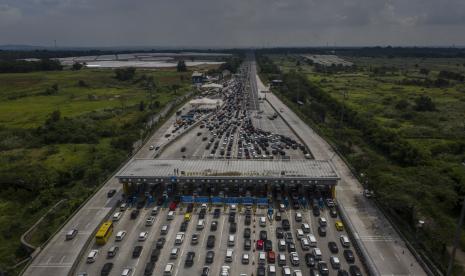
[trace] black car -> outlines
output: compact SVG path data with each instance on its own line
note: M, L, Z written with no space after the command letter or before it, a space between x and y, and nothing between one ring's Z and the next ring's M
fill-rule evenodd
M212 221L210 228L210 231L215 231L217 230L218 222L216 221Z
M231 212L229 215L228 222L232 223L233 222L235 221L235 217L236 213L235 212Z
M272 241L270 240L266 240L264 243L264 250L267 252L274 250L272 248Z
M194 260L195 256L195 252L190 251L189 253L188 251L185 262L185 266L189 267L193 265Z
M313 211L313 215L316 217L320 216L320 211L318 207L315 208L314 206Z
M243 237L246 238L250 238L251 233L251 229L249 228L245 228L244 230Z
M284 235L284 232L282 228L281 227L277 227L276 230L276 238L279 239L283 239Z
M215 245L215 236L213 235L209 235L207 239L207 248L210 249L214 247Z
M148 262L145 267L144 274L144 276L151 276L153 273L155 266L155 262Z
M290 232L286 232L284 236L285 238L286 243L294 242L293 241L292 233Z
M218 208L214 209L213 217L215 218L219 218L220 216L220 210L221 209Z
M155 248L155 249L152 250L150 257L150 261L153 262L157 262L159 258L160 253L160 249Z
M318 263L318 269L321 275L329 275L329 271L328 266L326 262L321 261L319 262Z
M244 250L248 250L247 251L251 249L251 240L249 239L245 239L244 242Z
M314 267L316 262L315 261L315 260L312 254L310 253L306 253L305 256L305 261L307 266L310 267Z
M207 251L206 257L205 260L206 263L209 264L213 263L215 254L214 251Z
M113 263L105 263L103 267L102 268L100 275L103 276L108 276L110 273L113 267Z
M135 209L133 210L132 211L130 215L131 220L132 219L136 219L138 216L140 212L139 210Z
M113 197L116 193L116 190L114 189L112 189L107 192L107 197L109 198Z
M338 273L337 276L349 276L349 274L346 270L342 269L341 269L337 271L339 272Z
M326 235L326 227L319 226L318 228L318 232L321 237L325 237Z
M141 200L143 201L139 201L136 206L137 209L142 209L145 205L145 201Z
M338 247L336 243L331 241L331 242L328 243L328 247L332 254L333 253L335 254L338 253Z
M260 231L259 238L260 236L260 240L266 241L267 239L267 232L265 230L261 230L263 231Z
M132 254L133 258L138 258L140 255L143 248L142 246L138 245L139 246L135 246Z
M296 210L300 209L300 206L298 202L296 201L294 201L293 204L293 209Z
M259 265L257 269L257 276L265 276L265 271L266 271L264 266L263 265Z
M335 208L333 207L334 208L330 208L330 216L333 218L337 218L337 212Z
M351 276L362 276L361 270L357 267L359 266L354 265L350 265L349 270Z
M345 249L347 250L344 250L343 254L345 258L348 263L354 263L355 261L355 257L353 251L349 249Z
M210 269L208 268L210 267L207 266L203 267L201 276L208 276L209 274Z
M162 249L166 241L167 240L163 237L162 237L158 239L156 243L156 248L158 249Z
M189 203L187 206L186 212L188 213L192 213L193 209L193 203Z
M289 242L288 244L287 242L287 248L289 253L294 252L296 252L296 248L294 243L293 242Z
M246 215L245 218L245 225L250 225L251 223L251 215Z
M180 227L180 232L186 232L188 226L188 222L187 221L183 221Z
M236 233L237 228L237 224L235 222L231 222L233 223L230 223L229 232L232 233Z
M205 209L202 209L199 213L199 219L204 219L206 213Z
M282 217L280 212L277 212L275 216L275 220L277 221L281 221Z
M281 221L281 225L283 229L283 230L287 231L290 230L290 224L288 219L284 219Z

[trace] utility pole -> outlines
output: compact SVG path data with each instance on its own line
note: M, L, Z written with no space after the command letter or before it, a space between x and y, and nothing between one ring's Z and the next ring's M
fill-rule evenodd
M447 272L446 276L450 276L452 275L452 271L455 258L456 250L459 244L461 231L465 215L465 197L462 204L462 207L458 224L456 230L451 257L449 263ZM465 166L465 162L461 162L463 163L461 164Z

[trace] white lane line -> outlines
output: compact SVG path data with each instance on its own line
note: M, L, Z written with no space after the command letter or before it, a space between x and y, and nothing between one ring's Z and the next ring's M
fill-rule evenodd
M87 229L90 225L92 223L88 222L85 227L84 229Z
M46 263L49 264L51 261L53 257L54 256L50 256L47 261Z
M379 254L383 262L384 262L385 258L384 257L381 253L380 251Z
M225 224L226 216L223 216L223 225L222 223L220 238L218 244L218 249L220 249L220 247L222 239L224 226Z
M66 258L66 254L65 256L64 254L60 260L60 263L63 263L65 258Z

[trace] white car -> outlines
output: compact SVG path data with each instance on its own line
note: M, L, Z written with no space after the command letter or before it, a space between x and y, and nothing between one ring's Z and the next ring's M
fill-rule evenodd
M229 276L230 267L228 266L222 266L221 269L220 276Z
M177 245L179 245L183 243L184 237L184 232L179 232L176 234L175 243Z
M339 258L335 256L331 256L330 259L331 264L334 269L337 270L340 268L341 264Z
M155 221L155 217L151 216L149 216L146 220L146 226L151 226L153 225Z
M285 276L291 276L291 270L289 266L283 266L282 271L282 275Z
M115 239L117 241L122 241L125 236L126 236L127 232L123 230L118 232L117 233Z
M295 217L295 221L297 222L301 222L302 220L302 213L298 212L296 212Z
M144 241L146 240L148 236L148 232L144 231L140 233L138 239L138 241Z
M291 252L290 254L290 258L291 262L294 266L298 266L299 264L299 258L297 253L295 252Z
M122 272L121 276L128 276L132 275L132 268L125 268Z

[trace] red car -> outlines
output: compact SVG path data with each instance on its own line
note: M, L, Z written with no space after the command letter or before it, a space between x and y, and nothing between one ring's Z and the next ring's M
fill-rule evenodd
M264 246L263 240L257 240L256 245L256 249L259 250L263 250L263 246Z
M169 206L169 210L172 211L174 211L176 209L177 205L177 203L176 202L172 202Z
M268 262L271 263L275 263L275 256L276 258L275 253L274 251L269 251L268 254Z

